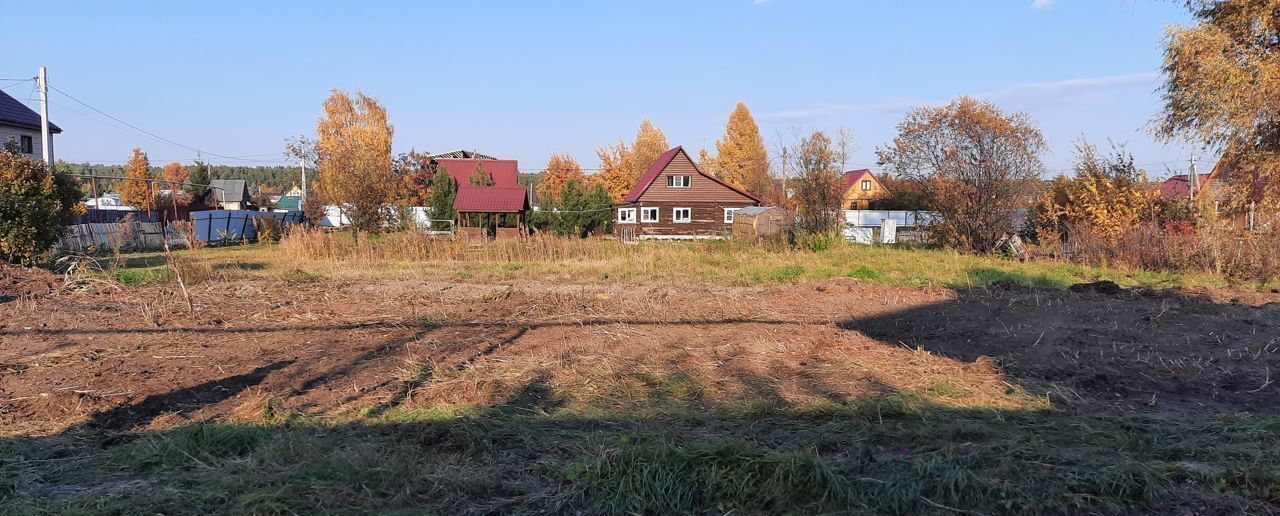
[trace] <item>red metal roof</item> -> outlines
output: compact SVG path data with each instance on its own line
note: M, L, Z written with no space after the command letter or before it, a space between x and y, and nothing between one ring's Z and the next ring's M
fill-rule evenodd
M1184 174L1173 176L1163 182L1160 187L1160 193L1163 198L1169 200L1188 198L1190 194L1189 176ZM1212 179L1211 174L1198 174L1200 188L1204 188Z
M458 189L453 207L455 211L475 213L514 213L523 211L528 208L528 194L524 188L516 187L484 187L466 186L464 182Z
M518 160L463 159L445 158L435 160L440 167L444 167L452 178L461 186L468 186L470 176L478 164L493 177L494 187L507 187L511 188L518 187Z
M860 169L845 172L842 176L843 186L842 191L846 192L866 176L871 176L871 173L869 169ZM869 177L868 179L873 179L873 177Z
M678 146L661 154L640 179L633 189L628 193L624 199L627 203L636 203L640 197L677 155L684 152L682 146ZM763 202L757 197L726 183L713 175L705 173L690 159L696 171L702 176L712 180L719 184L751 199L757 202Z

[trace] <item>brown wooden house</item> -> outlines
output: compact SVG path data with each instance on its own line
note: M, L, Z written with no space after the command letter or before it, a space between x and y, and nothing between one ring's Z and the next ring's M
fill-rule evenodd
M664 152L647 171L624 199L624 203L614 208L614 233L623 239L676 239L719 238L729 236L735 212L740 208L760 205L760 199L700 170L680 146Z
M889 198L891 195L887 188L867 169L862 169L845 172L842 176L843 201L842 199L843 208L849 210L869 210L870 202Z

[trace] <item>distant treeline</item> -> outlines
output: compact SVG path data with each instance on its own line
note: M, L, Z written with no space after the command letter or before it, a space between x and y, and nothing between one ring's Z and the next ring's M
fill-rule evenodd
M210 164L209 167L211 179L245 179L253 193L260 187L269 191L282 192L301 184L301 172L298 167L276 166L250 166L218 165ZM86 163L71 163L59 160L58 168L76 175L91 175L103 177L119 178L124 176L124 166ZM519 185L525 187L535 184L541 174L521 173L519 177ZM109 179L99 179L97 186L100 192L114 191L118 181ZM149 167L153 177L160 179L163 165ZM315 180L315 171L308 170L309 180ZM191 168L192 164L184 164Z
M211 179L245 179L252 188L262 187L271 190L284 191L301 182L300 168L296 167L276 166L239 166L210 164L209 167ZM90 175L112 177L124 177L124 166L84 163L72 163L59 161L58 168L76 175ZM98 179L98 187L100 191L114 190L118 181ZM157 166L150 167L153 178L160 178L163 165ZM189 168L192 164L186 164Z

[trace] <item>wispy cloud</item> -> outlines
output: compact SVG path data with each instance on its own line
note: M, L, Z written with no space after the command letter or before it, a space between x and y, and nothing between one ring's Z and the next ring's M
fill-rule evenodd
M1056 0L1033 0L1031 5L1031 9L1040 10L1046 9L1052 7Z
M972 96L994 101L1004 101L1022 106L1078 104L1098 99L1105 90L1136 86L1154 85L1160 75L1156 71L1130 74L1070 79L1060 81L1020 83L996 90L968 94ZM876 103L854 104L824 104L808 108L778 111L760 114L760 120L791 121L807 120L846 113L904 113L916 106L942 103L936 100L899 98Z

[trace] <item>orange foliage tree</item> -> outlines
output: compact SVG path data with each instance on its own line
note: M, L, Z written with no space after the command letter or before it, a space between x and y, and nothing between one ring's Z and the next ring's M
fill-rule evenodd
M758 127L745 104L739 102L729 117L724 137L716 142L717 156L713 158L704 152L700 152L700 167L704 172L713 173L729 184L761 197L765 196L772 186L768 156Z
M316 147L319 172L316 189L325 199L340 205L350 220L355 231L379 232L387 220L388 210L384 209L390 198L395 184L391 152L393 129L389 122L385 108L375 99L359 92L354 97L342 90L333 90L324 103L325 116L318 120Z
M561 154L552 154L548 161L545 169L537 183L536 189L540 202L552 205L556 204L557 198L567 182L576 181L580 184L587 184L583 170L577 160L567 153Z
M631 147L620 141L615 145L599 149L597 153L601 161L601 168L597 175L598 179L615 202L620 201L635 185L643 174L669 146L666 138L662 131L647 119L643 119Z
M1016 210L1028 207L1036 190L1043 166L1040 156L1045 147L1043 135L1027 114L1005 114L991 102L961 96L944 107L917 107L897 126L898 132L891 144L876 150L880 161L889 171L919 183L929 205L942 216L930 227L931 234L942 243L984 252L993 250L1001 238L1015 230Z
M148 155L136 146L132 151L131 156L125 165L124 180L120 182L117 189L123 204L133 206L141 210L149 210L153 208L153 197L155 189L152 183L153 177L151 173Z
M162 171L162 177L167 184L167 188L174 192L181 190L184 183L189 176L189 172L187 168L178 162L173 162L166 165Z

